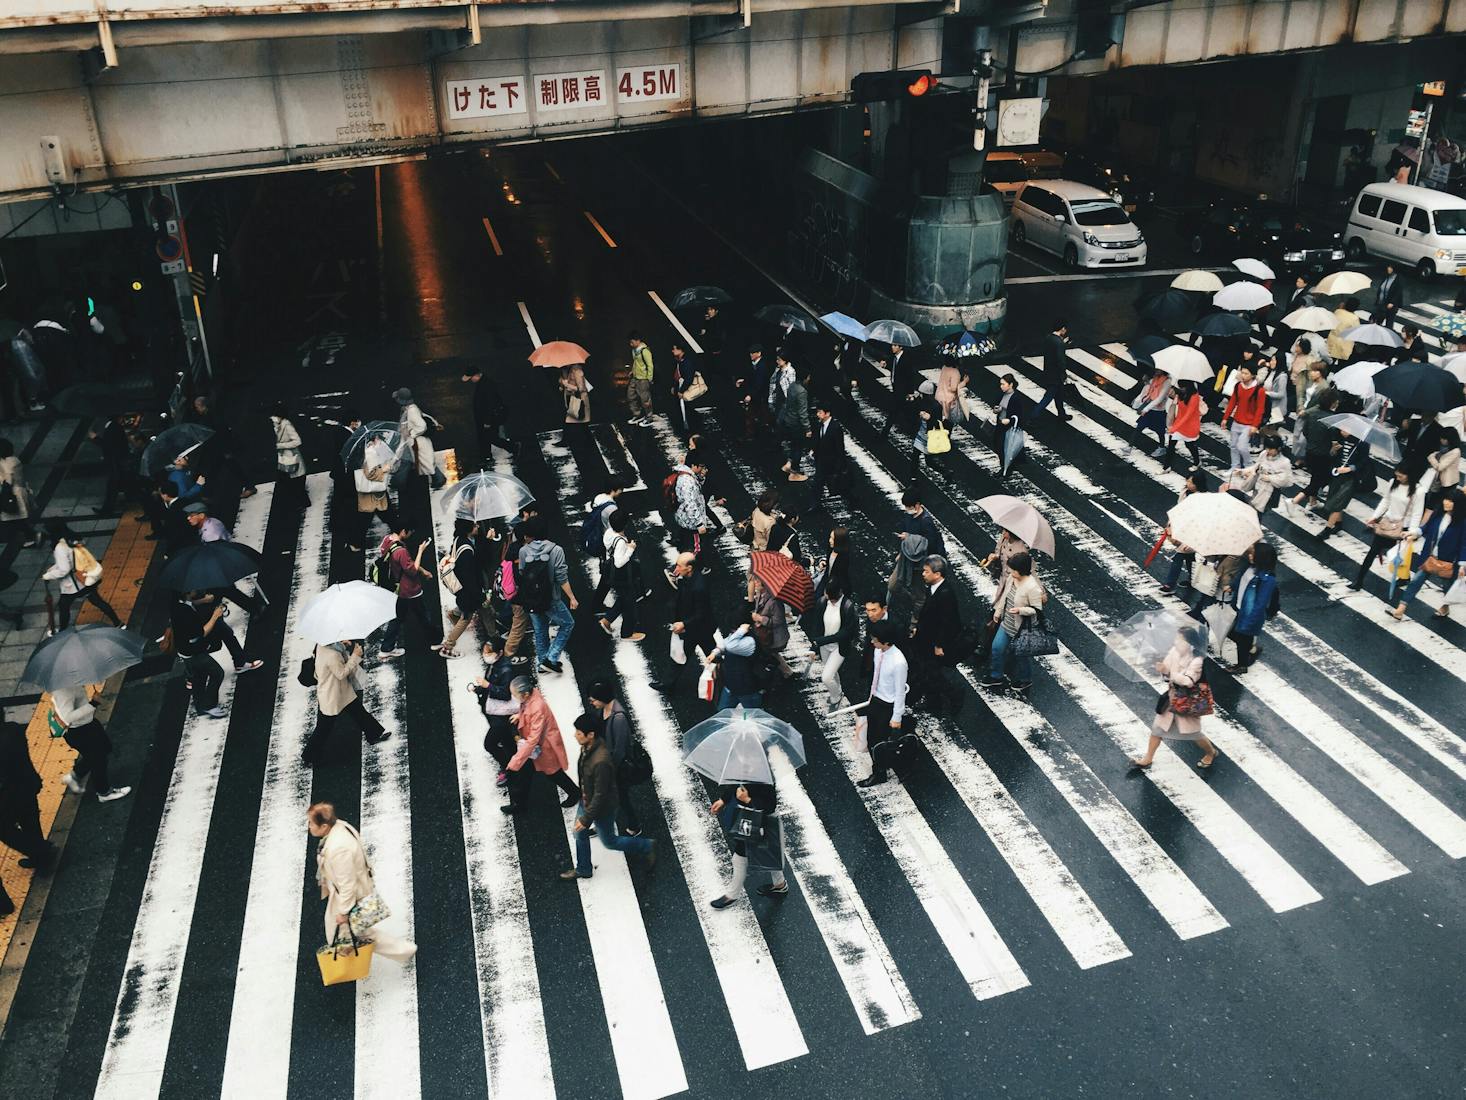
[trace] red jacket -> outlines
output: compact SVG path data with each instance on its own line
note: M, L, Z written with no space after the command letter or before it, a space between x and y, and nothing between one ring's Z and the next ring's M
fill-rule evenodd
M516 752L507 765L508 770L517 772L528 762L539 772L552 775L568 768L568 760L559 727L548 703L537 688L523 703L520 711L510 719L518 728L519 741ZM538 747L539 756L532 756Z
M1267 399L1266 389L1255 381L1251 386L1238 385L1234 390L1224 412L1223 421L1232 420L1239 424L1256 428L1261 426L1266 411Z

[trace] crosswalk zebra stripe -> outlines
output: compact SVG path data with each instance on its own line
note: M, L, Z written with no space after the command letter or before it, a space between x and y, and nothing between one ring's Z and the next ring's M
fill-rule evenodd
M483 794L495 790L496 766L483 747L484 720L473 695L450 674L448 688L461 811L488 1095L527 1100L553 1100L555 1093L544 1012L514 826ZM440 493L434 500L434 528L438 548L452 545L453 520ZM507 462L494 456L494 470L513 473ZM477 670L477 652L462 662ZM470 637L465 643L472 649L476 646Z
M770 754L777 780L788 861L824 942L867 1034L914 1021L920 1015L889 953L798 776L788 761ZM562 484L562 510L568 515L578 514L577 483ZM654 420L658 432L675 439L663 416ZM595 573L595 563L587 563L587 572Z
M217 721L198 716L190 704L184 723L130 945L95 1095L102 1100L136 1100L157 1095L161 1087L200 880L199 831L211 819L227 737ZM235 540L259 550L263 544L275 486L266 483L240 505L234 531ZM229 662L218 697L221 707L232 703L236 680ZM241 611L231 626L248 626L248 616Z
M912 722L913 728L927 746L933 758L1072 956L1083 969L1129 957L1130 950L981 756L969 746L962 745L927 719ZM753 496L769 487L758 470L742 460L731 447L722 452L730 469ZM746 572L749 564L749 549L725 530L718 543L730 561ZM804 685L811 712L820 717L828 707L821 684L815 682ZM814 649L798 623L789 623L791 642ZM825 722L830 740L840 740L842 733L834 723ZM709 427L709 438L717 438L717 429Z
M1466 683L1466 654L1436 633L1409 619L1397 623L1389 616L1387 607L1373 597L1351 599L1342 578L1319 559L1299 549L1286 539L1275 537L1272 542L1278 553L1280 562L1296 575L1314 584L1342 606L1398 636L1423 657ZM1076 408L1072 413L1074 429L1160 484L1179 493L1185 479L1142 452L1131 448L1105 426ZM1125 407L1100 392L1089 393L1090 400L1123 423L1127 422ZM1026 379L1020 379L1020 391L1033 397L1039 389ZM989 365L989 371L1000 378L1007 371L1002 365ZM1284 516L1288 520L1301 527L1297 520Z
M1146 774L1276 912L1315 902L1321 897L1256 831L1185 764L1168 752L1163 765L1160 758ZM1040 658L1056 680L1065 684L1076 703L1126 753L1140 747L1147 727L1070 651L1056 657ZM880 461L847 435L847 452L895 505L900 502L900 488ZM946 544L948 563L971 590L991 595L992 580L977 567L965 548L954 538Z
M308 506L304 514L284 626L284 642L277 682L268 753L263 779L236 974L221 1093L230 1100L256 1100L286 1096L296 980L299 965L300 919L299 889L306 853L303 821L310 802L312 776L301 760L302 747L314 723L312 691L296 679L301 663L314 654L314 644L296 633L301 610L323 592L329 579L331 539L315 536L329 528L332 480L325 474L307 475Z
M664 819L683 870L746 1066L752 1070L803 1056L809 1050L755 914L750 906L738 906L714 913L705 902L721 893L727 845L713 817L699 809L706 802L705 792L681 762L679 729L665 702L649 685L653 675L636 645L619 641L613 648L614 662L627 695L622 701L653 762L653 776ZM556 476L561 499L572 500L581 492L575 461L560 439L544 438L541 451Z
M619 426L613 422L591 426L591 436L609 472L627 492L643 490L647 488L634 457L627 446Z
M576 882L623 1097L627 1100L655 1100L687 1090L688 1084L645 925L625 855L602 847L598 840L591 843L593 878ZM540 677L539 686L560 728L573 775L581 751L573 736L573 720L584 708L583 694L578 686L569 654L562 657L564 673ZM563 811L570 861L574 866L576 843L573 828L577 807Z
M365 669L365 706L393 736L378 746L362 745L360 830L376 886L392 912L380 927L383 932L414 939L411 792L405 687L401 666L379 657ZM369 981L356 983L355 1100L415 1100L421 1091L416 961L399 962L383 959L374 962ZM375 548L367 547L365 563L376 556Z
M1406 873L1408 869L1231 716L1220 710L1208 727L1208 736L1248 775L1364 883L1373 884ZM1056 532L1063 532L1069 546L1100 564L1109 575L1123 580L1132 591L1175 607L1180 601L1162 598L1156 581L1065 508L1020 475L1010 474L1009 487L1044 515ZM1069 611L1103 642L1121 625L1100 615L1056 582L1049 584L1050 591L1062 596ZM1270 694L1271 680L1261 676L1243 685L1285 719L1307 712L1292 708L1294 700ZM958 441L957 450L981 467L995 472L997 459L966 436ZM1329 752L1347 752L1347 746L1358 741L1346 731L1328 729ZM1450 825L1433 814L1425 823L1427 833ZM952 490L954 486L945 473L933 471L932 479ZM1153 690L1162 690L1160 681L1148 675ZM1310 723L1324 717L1313 711ZM973 512L977 521L986 523L985 517Z

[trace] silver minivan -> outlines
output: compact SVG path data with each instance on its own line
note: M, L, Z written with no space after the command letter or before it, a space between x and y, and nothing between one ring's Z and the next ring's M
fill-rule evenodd
M1369 184L1359 192L1345 227L1346 246L1351 259L1361 259L1367 252L1412 268L1423 278L1449 274L1466 275L1466 199L1434 189L1392 182Z

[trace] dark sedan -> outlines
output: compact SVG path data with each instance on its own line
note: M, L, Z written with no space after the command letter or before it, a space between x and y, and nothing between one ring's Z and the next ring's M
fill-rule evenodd
M1257 203L1239 204L1215 204L1183 221L1182 234L1192 254L1230 260L1242 257L1253 257L1264 260L1277 272L1310 270L1338 263L1345 258L1340 231L1302 211L1276 204Z
M1155 203L1155 189L1144 177L1123 169L1117 164L1081 151L1071 151L1064 156L1063 178L1086 184L1107 191L1128 213L1145 212Z

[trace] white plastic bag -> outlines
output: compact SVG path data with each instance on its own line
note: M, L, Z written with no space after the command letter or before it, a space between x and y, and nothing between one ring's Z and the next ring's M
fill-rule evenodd
M709 664L704 666L699 676L698 685L698 697L704 701L710 703L714 701L716 688L716 665Z
M687 658L683 636L672 632L670 636L669 653L671 660L678 665L686 665Z

